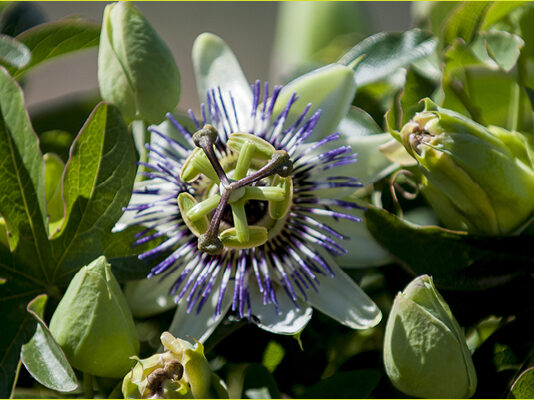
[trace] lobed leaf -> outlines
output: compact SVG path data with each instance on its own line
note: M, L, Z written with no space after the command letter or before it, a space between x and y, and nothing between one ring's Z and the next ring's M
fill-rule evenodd
M136 171L136 157L132 138L120 113L115 106L101 103L95 109L73 143L63 178L63 197L65 204L65 219L62 228L54 237L52 243L54 251L58 256L53 273L54 281L67 282L76 269L86 264L97 255L106 254L106 249L111 250L114 244L112 238L111 229L122 213L122 209L128 202L131 195Z

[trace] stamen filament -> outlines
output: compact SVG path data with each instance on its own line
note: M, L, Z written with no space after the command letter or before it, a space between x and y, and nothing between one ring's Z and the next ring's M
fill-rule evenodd
M245 177L247 173L254 154L256 150L256 146L252 143L246 140L241 148L233 175L233 179L237 181Z
M245 210L245 204L243 200L235 202L230 205L232 210L234 226L237 234L238 241L243 243L248 242L250 238L249 229L247 221L247 216Z

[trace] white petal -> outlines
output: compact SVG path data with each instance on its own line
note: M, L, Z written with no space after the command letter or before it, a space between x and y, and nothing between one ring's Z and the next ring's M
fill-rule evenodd
M214 318L214 314L216 310L222 276L220 273L209 298L197 315L195 308L189 313L187 313L187 305L184 301L180 302L177 309L168 331L176 337L191 341L190 337L204 343L222 320L230 307L232 302L233 289L232 285L228 285L222 304L221 313Z
M347 254L336 256L335 260L338 265L347 268L376 267L388 264L393 260L387 251L380 246L368 230L364 218L364 210L356 209L349 210L334 206L329 207L336 212L341 212L356 217L361 218L361 222L357 222L346 219L340 218L336 221L331 217L315 215L313 217L319 221L327 225L348 238L344 240L339 241L339 244L349 251ZM360 205L365 206L364 201Z
M222 92L230 91L234 99L238 116L240 127L248 127L248 123L252 106L252 91L250 85L243 72L236 57L230 48L222 39L215 35L210 33L203 33L197 37L193 45L192 57L195 74L198 93L202 102L206 103L206 90L220 87ZM226 104L231 105L228 95L223 95Z
M152 179L147 181L142 181L134 183L134 189L137 190L151 189L149 190L157 189L160 191L160 195L153 195L137 193L132 194L130 199L129 206L151 203L155 202L158 198L163 197L176 192L176 186L169 182L159 179ZM174 207L165 206L160 208L157 213L153 213L145 217L139 217L139 213L135 211L126 210L111 231L115 232L119 232L134 224L143 224L143 221L147 219L152 219L158 216L164 218L176 212L178 206ZM176 224L171 222L157 225L156 230L168 232L170 235L169 229Z
M392 140L390 133L385 133L366 136L358 136L342 131L342 135L339 142L343 144L351 146L352 151L357 154L358 161L356 163L333 168L339 175L356 177L365 185L375 182L388 175L399 167L399 165L391 161L379 151L379 146Z
M322 110L321 116L308 141L318 140L334 133L341 120L348 112L356 91L356 86L352 69L338 64L331 64L301 76L287 84L281 91L272 115L278 115L284 108L295 91L300 97L293 105L284 126L289 126L294 123L306 107L308 103L312 104L307 116L313 115L318 109Z
M380 321L382 316L380 311L376 305L354 281L336 265L328 255L322 254L326 261L328 261L335 275L333 278L326 276L320 278L320 284L318 293L311 291L308 292L308 299L307 303L322 312L335 319L341 323L354 329L366 329L377 325Z
M176 306L172 296L169 295L169 291L174 281L171 277L161 280L157 276L150 279L145 279L137 281L129 282L125 285L124 293L130 308L134 317L143 318L149 317L166 311Z
M305 327L312 317L312 308L308 306L303 302L299 300L298 303L301 309L297 309L295 305L288 297L284 290L280 287L276 294L279 306L280 313L277 314L273 304L263 305L263 294L260 293L255 277L251 276L249 280L249 289L252 314L259 320L254 322L262 329L278 334L292 335L297 333Z

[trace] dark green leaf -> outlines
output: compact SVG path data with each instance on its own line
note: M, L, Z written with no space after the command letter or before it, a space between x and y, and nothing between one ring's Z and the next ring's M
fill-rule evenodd
M34 379L48 388L63 392L69 392L75 390L78 385L76 377L69 363L61 349L42 320L47 297L46 295L40 295L31 301L27 307L28 312L36 319L38 323L36 331L32 338L29 342L22 346L21 357L23 363Z
M98 45L100 32L100 26L80 18L68 18L60 21L42 24L28 30L17 36L17 39L24 44L30 49L32 56L31 62L26 67L14 70L14 77L18 79L30 69L41 63L66 54L83 49L93 47Z
M0 314L3 320L0 332L0 398L8 398L12 390L17 374L21 346L30 340L36 329L36 321L26 310L26 304L39 294L43 292L44 288L38 288L31 275L18 271L14 267L11 254L0 247L0 275L5 281L0 287Z
M280 396L276 382L273 377L264 366L257 364L251 364L245 369L243 377L243 385L241 398L257 399L266 398L279 398Z
M513 384L510 397L519 399L523 398L526 399L530 398L534 398L534 366L524 371L517 379Z
M422 31L418 29L414 29L403 33L387 32L378 33L365 39L354 47L339 60L339 64L350 65L360 58L359 62L353 67L355 72L354 75L358 86L365 85L385 78L400 68L407 66L412 62L423 57L427 56L433 52L436 47L437 41L430 33Z
M31 57L30 50L23 44L15 39L5 35L0 35L0 62L5 65L10 66L17 68L22 68L26 66L30 61Z
M369 369L360 370L345 372L339 372L321 381L307 389L300 398L368 398L379 383L381 376L379 370Z
M5 1L0 4L0 32L13 37L30 28L36 25L46 22L46 18L44 14L41 10L37 2L11 2Z
M532 110L534 111L534 90L528 87L526 87L524 88L527 94Z
M116 107L101 103L94 111L72 145L70 158L66 166L63 181L63 197L65 204L65 221L61 231L54 237L53 244L56 254L61 254L54 271L53 277L61 282L68 281L75 270L94 258L95 253L109 255L115 245L112 240L111 229L122 213L122 209L127 203L131 195L136 171L136 158L132 138L120 113Z
M480 290L505 283L522 274L531 273L534 269L534 257L530 250L533 236L499 237L481 237L448 230L436 226L422 227L413 225L382 209L371 207L365 211L366 222L369 230L378 242L385 248L404 266L416 275L427 274L431 275L438 286L449 289L460 290Z
M476 31L478 30L484 18L486 12L491 2L484 1L470 2L466 1L461 3L449 16L444 27L444 43L447 45L451 43L458 38L461 38L468 44L474 39Z

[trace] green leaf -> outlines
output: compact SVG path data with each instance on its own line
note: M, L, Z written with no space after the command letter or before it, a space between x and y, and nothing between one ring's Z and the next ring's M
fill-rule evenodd
M32 129L23 101L22 93L19 86L7 73L6 69L0 68L0 111L1 115L0 126L0 182L0 214L5 220L9 236L10 248L18 258L25 261L29 268L28 272L33 277L39 279L48 279L45 268L45 260L49 257L44 186L43 158L39 148L38 140Z
M461 3L449 16L444 27L444 43L447 45L451 43L458 38L462 38L468 45L472 41L483 20L489 6L490 6L490 2L485 1L471 2L465 2Z
M30 62L31 58L30 50L23 44L15 39L5 35L0 34L0 62L8 66L12 66L18 68L23 68Z
M34 379L48 388L63 392L69 392L75 390L78 386L76 376L63 352L50 333L43 320L44 309L47 299L47 295L40 295L31 301L27 307L27 311L36 319L38 323L36 331L32 338L29 342L22 346L21 357L23 363Z
M534 367L531 367L521 373L521 374L513 384L511 390L511 398L515 398L519 399L523 398L525 399L530 398L534 398Z
M489 67L493 66L501 68L505 71L510 71L516 63L520 55L520 49L524 46L524 42L519 36L503 31L490 31L479 34L473 43L472 47L474 52L480 60L485 62Z
M379 383L381 376L379 370L369 369L361 369L361 370L342 372L338 372L331 376L322 380L310 387L299 397L302 398L368 398Z
M422 227L409 223L386 211L375 207L370 207L365 211L366 222L369 230L377 241L393 255L403 266L416 275L430 274L439 287L457 290L478 290L488 288L505 283L518 276L531 272L534 265L534 257L529 249L534 237L525 235L513 237L488 237L476 236L461 232L452 231L435 226Z
M351 65L360 59L354 67L354 76L358 87L383 79L387 77L398 69L408 65L412 62L426 56L430 55L436 48L437 40L430 33L422 31L418 29L414 29L403 33L389 32L384 32L376 34L365 39L354 47L341 58L338 62L347 66Z
M480 27L481 30L485 30L487 29L496 23L508 17L510 12L521 6L528 3L528 1L494 1L488 8Z
M65 204L65 220L60 232L56 234L52 243L55 252L61 256L55 266L53 277L61 282L67 282L76 269L90 261L95 253L108 256L114 245L112 238L111 229L122 213L122 208L128 202L131 195L136 171L136 158L132 138L120 113L116 107L101 102L95 109L75 140L70 151L71 156L66 166L63 181L63 197Z
M285 351L282 345L275 341L271 339L268 343L265 349L262 360L262 365L272 374L276 368L280 363L283 359L285 355Z
M10 398L17 374L21 346L30 340L36 329L36 321L26 310L26 304L46 289L37 287L31 275L17 270L14 265L12 255L0 246L0 275L4 282L0 287L0 314L2 318L2 329L0 329L0 398Z
M30 49L32 58L29 64L24 67L20 67L12 70L14 77L18 79L30 69L44 62L63 55L80 50L97 46L99 41L100 29L99 25L80 18L70 18L58 21L42 24L28 30L17 36L18 40Z
M111 233L111 229L129 200L135 176L135 152L131 136L119 112L114 106L102 104L96 108L72 146L63 181L64 197L67 204L68 215L61 234L56 234L53 240L49 241L47 231L43 167L43 158L22 101L22 94L19 85L0 67L0 180L0 212L9 231L9 244L11 252L4 246L0 244L0 277L4 283L0 286L0 310L5 326L0 333L0 397L8 398L16 378L21 346L29 340L35 331L36 322L25 310L26 304L37 295L46 292L59 296L58 285L66 284L77 269L102 254L112 254L118 261L135 253L130 247L133 231L116 235Z

